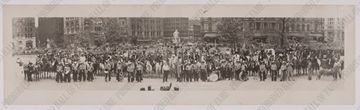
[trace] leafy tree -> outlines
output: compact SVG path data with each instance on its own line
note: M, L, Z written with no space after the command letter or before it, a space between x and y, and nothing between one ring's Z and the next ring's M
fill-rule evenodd
M217 27L222 38L224 40L227 42L232 43L234 45L239 42L240 39L239 38L237 34L240 30L241 31L239 27L240 25L240 21L239 23L238 19L234 18L223 18L221 22Z

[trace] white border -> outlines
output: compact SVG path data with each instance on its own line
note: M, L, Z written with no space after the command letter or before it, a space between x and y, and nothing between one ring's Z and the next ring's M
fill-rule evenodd
M355 30L357 30L355 34L356 43L356 47L360 47L360 37L359 33L360 19L360 1L354 0L291 0L293 1L287 0L220 0L218 4L242 4L246 5L251 4L256 4L262 1L269 1L263 4L268 5L275 5L273 4L282 5L304 5L312 1L319 1L318 5L356 5L356 13ZM360 110L360 94L359 96L360 87L358 86L360 82L360 75L355 74L356 92L355 97L355 105L350 105L346 106L342 105L323 105L319 106L318 110ZM3 5L40 5L49 4L55 0L1 0L0 15L3 16ZM104 0L60 0L60 5L69 5L92 4L101 4ZM191 110L203 110L207 109L206 105L188 106L173 105L169 105L164 109ZM0 68L1 72L0 79L0 88L1 110L5 109L3 103L4 93L3 88L4 90L3 63L3 59L1 56L0 61ZM112 1L111 4L152 4L157 0L119 0L117 1ZM180 1L174 0L166 0L165 4L206 4L210 0L184 0ZM257 109L258 105L248 105L244 106L236 105L224 105L222 106L215 106L216 110L225 109L232 109L236 110L243 109ZM290 109L293 110L303 110L307 105L273 105L268 109L271 110L275 109L286 110ZM27 106L6 106L8 110L28 109L35 110L43 109L47 109L49 105L39 106ZM145 105L141 106L113 106L112 109L134 109L138 110L151 109L155 109L153 105ZM86 109L92 109L101 110L102 105L85 106L64 106L60 109L69 109L73 110ZM0 31L1 35L0 40L1 43L0 48L2 53L3 47L3 25L0 25ZM356 48L356 56L360 56L360 48ZM3 24L3 19L1 16L0 20L0 24ZM360 72L360 68L356 68L356 73Z

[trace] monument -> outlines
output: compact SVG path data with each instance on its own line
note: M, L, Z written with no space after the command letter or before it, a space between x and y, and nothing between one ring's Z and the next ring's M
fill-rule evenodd
M177 31L177 28L173 34L173 38L174 48L174 52L177 57L177 49L179 46L180 41L178 29Z
M51 48L50 41L50 39L48 37L46 41L47 45L46 43L46 48Z
M177 31L177 28L173 34L173 43L177 45L180 41L178 29Z

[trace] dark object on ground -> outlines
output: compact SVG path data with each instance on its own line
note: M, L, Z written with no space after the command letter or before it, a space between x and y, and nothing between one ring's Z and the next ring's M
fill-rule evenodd
M169 91L171 88L172 84L171 82L169 86L164 86L160 87L160 91Z
M153 91L155 90L150 87L152 86L148 86L148 91Z
M174 87L175 92L176 91L179 91L179 88L178 87Z
M140 88L140 91L145 91L145 88Z

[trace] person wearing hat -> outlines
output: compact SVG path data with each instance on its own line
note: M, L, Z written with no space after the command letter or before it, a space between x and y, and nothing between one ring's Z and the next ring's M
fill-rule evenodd
M87 68L87 81L93 81L94 79L94 73L95 71L94 66L95 66L93 62L92 61L88 61L86 62L88 67Z
M185 71L183 77L184 75L184 81L188 82L192 79L190 79L191 77L190 76L192 68L191 64L189 60L187 60L185 64Z
M201 61L200 68L201 69L200 72L201 79L202 81L206 81L208 76L207 73L207 66L205 62L206 61Z
M248 78L248 74L247 69L248 67L244 61L242 61L241 64L241 73L240 74L241 80L246 81Z
M271 81L276 81L277 79L278 74L277 70L278 68L275 62L276 61L272 61L270 67L270 68Z
M106 60L104 63L104 70L103 71L105 75L105 82L111 81L111 74L110 73L111 65L109 61L110 60Z
M194 66L194 81L199 81L200 77L201 67L200 69L201 65L200 61L195 61Z
M127 69L126 67L128 74L128 79L127 77L128 81L129 82L133 82L134 80L134 76L135 72L134 74L135 70L135 64L129 60L126 65L127 65Z
M33 73L35 68L34 67L33 63L31 61L27 66L27 80L29 81L33 81L32 76Z
M281 65L279 73L280 75L280 81L286 81L286 80L288 76L286 71L287 67L286 63L284 60Z
M64 76L63 81L66 82L71 82L71 78L70 75L71 71L71 67L70 64L66 64L65 66L64 64Z
M294 72L293 65L293 60L292 60L287 63L287 67L286 71L288 76L287 79L287 80L292 81L294 81L293 76Z
M137 61L136 64L136 72L135 77L137 78L135 78L137 82L141 82L142 80L142 76L144 68L143 63L141 61Z
M56 65L56 78L55 79L57 83L58 81L58 83L63 81L63 70L64 72L63 66L63 62L62 62Z
M116 66L116 79L118 82L122 81L123 77L123 72L124 64L123 59L122 61L121 59L117 61Z
M81 81L85 81L86 80L86 76L85 75L87 71L87 69L88 67L86 62L83 62L79 64L79 74L78 72L79 76L79 79L78 79L81 83Z
M163 68L162 66L163 70L162 72L163 74L163 82L167 82L169 73L170 71L170 66L167 61L164 61Z
M259 74L260 80L261 81L265 81L266 77L266 66L264 62L262 61L261 60L259 68L260 70Z
M77 61L75 61L71 64L71 68L72 72L70 73L72 73L72 77L74 82L77 82L78 78L78 67L79 65Z

